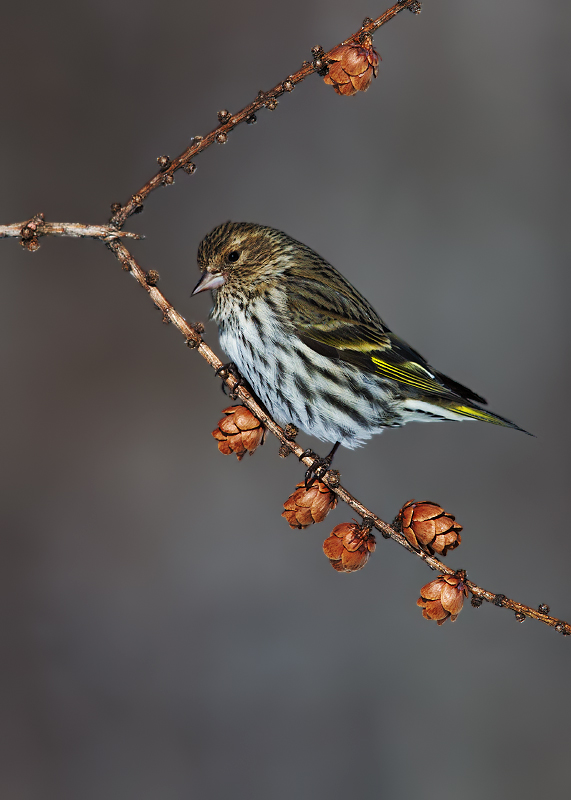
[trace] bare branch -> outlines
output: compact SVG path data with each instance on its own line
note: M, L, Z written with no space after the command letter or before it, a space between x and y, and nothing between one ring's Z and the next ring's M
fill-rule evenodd
M119 231L111 225L87 225L79 223L53 223L45 222L43 213L39 213L29 220L9 225L0 225L0 238L16 237L20 239L22 245L33 252L39 248L39 237L44 236L53 236L77 238L95 238L106 242L121 238L127 238L140 239L145 237L135 233Z
M157 158L161 169L141 189L132 196L125 206L113 205L112 210L113 216L109 222L120 229L132 214L142 210L143 201L151 192L160 186L172 184L174 180L174 173L181 168L190 173L194 171L195 165L191 159L215 143L223 144L227 142L229 133L242 122L251 123L256 121L255 113L264 108L274 111L278 104L278 98L292 91L300 83L313 73L324 75L327 71L329 56L339 45L325 52L318 45L312 49L312 61L305 61L300 68L268 91L260 91L256 99L235 114L231 114L225 110L218 112L219 126L211 131L205 136L196 136L186 150L179 156L171 161L166 155ZM402 0L394 5L375 20L365 19L361 29L340 44L358 42L362 36L373 33L404 9L408 9L417 14L420 10L420 3L415 0Z

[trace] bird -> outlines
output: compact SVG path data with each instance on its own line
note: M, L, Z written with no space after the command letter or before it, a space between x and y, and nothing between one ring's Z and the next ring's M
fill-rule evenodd
M371 305L338 270L308 246L277 229L253 223L225 222L206 235L199 245L197 260L202 274L191 296L210 290L214 304L209 318L217 324L220 346L279 425L290 423L322 441L334 443L333 454L339 445L352 449L386 428L399 427L411 421L478 420L526 432L512 422L481 407L487 400L429 365L425 358L390 330Z

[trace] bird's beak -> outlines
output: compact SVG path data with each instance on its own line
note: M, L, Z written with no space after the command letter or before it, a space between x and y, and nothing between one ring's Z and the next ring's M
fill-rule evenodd
M217 289L225 283L225 278L223 274L219 273L213 273L206 271L204 271L200 279L192 292L191 296L193 296L204 291Z

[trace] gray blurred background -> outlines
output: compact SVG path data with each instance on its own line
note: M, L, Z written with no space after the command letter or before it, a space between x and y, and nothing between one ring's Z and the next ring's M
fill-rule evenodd
M420 587L435 576L419 561L383 539L364 572L343 576L332 571L320 548L332 526L353 516L341 506L318 528L292 532L281 517L282 503L304 471L294 459L279 460L275 439L242 463L219 454L210 433L227 403L210 369L181 339L99 242L46 239L33 256L13 240L2 240L2 477L0 585L2 615L0 789L2 800L309 799L472 800L561 796L568 773L570 638L491 606L465 608L457 622L439 627L424 620L415 605ZM426 0L421 16L403 12L375 36L382 59L379 77L367 94L343 99L313 76L270 111L197 159L198 171L153 194L127 228L146 234L132 249L143 267L160 271L162 291L187 318L207 320L209 297L188 298L197 279L196 248L204 234L227 218L279 226L333 262L374 304L389 326L442 370L488 398L491 409L536 434L536 438L484 424L414 424L376 437L362 451L341 451L336 460L346 486L388 521L409 497L439 501L464 525L463 545L446 559L485 587L531 604L549 603L555 616L571 619L569 499L569 43L571 7L568 1ZM329 48L388 7L389 1L198 2L31 2L2 8L1 223L21 221L42 210L50 221L105 222L112 201L124 201L156 171L156 156L180 154L192 135L208 133L222 107L235 111L299 67L315 43ZM216 329L208 324L206 338L217 349Z

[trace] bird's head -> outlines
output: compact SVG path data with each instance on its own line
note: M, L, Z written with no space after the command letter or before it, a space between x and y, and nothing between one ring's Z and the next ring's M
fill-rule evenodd
M225 286L230 291L249 295L261 286L273 284L288 266L296 243L285 234L275 229L251 223L238 223L226 222L216 228L203 239L199 246L197 261L203 273L192 294L194 295L209 289L215 291Z

